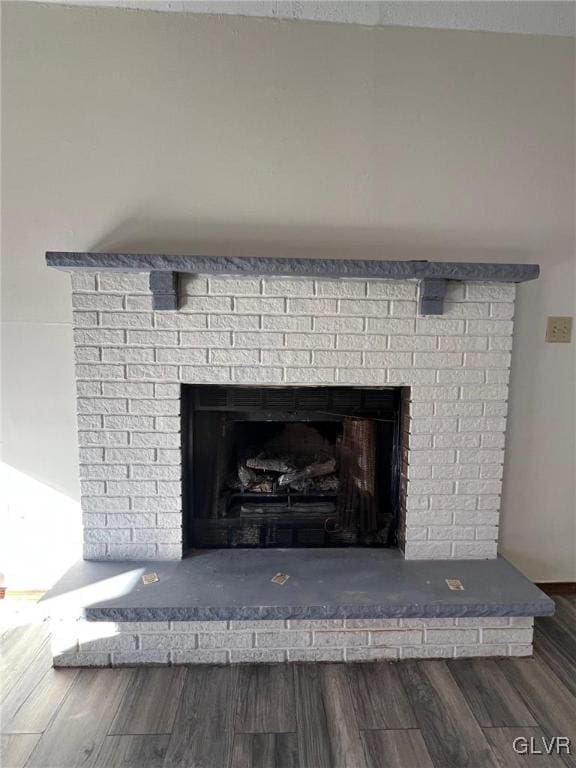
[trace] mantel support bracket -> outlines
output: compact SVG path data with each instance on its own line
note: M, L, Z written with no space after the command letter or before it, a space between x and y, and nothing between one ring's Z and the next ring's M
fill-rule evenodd
M169 271L150 271L149 285L152 295L152 309L161 311L168 310L176 310L178 307L178 273Z
M448 280L440 278L426 278L419 281L419 315L442 315L444 308L444 299L447 292Z

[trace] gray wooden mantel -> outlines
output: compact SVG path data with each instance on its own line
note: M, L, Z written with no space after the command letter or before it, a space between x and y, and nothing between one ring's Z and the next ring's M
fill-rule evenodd
M76 270L134 272L149 272L154 310L174 310L178 308L178 273L248 276L314 277L399 280L414 279L419 281L419 311L421 315L442 315L448 281L522 282L539 278L539 266L534 264L504 264L494 263L367 260L353 259L237 257L181 256L154 254L93 253L71 252L46 252L46 259L48 266L68 271Z

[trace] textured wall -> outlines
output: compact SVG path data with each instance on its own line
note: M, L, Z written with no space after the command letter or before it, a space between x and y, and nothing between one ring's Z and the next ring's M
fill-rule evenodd
M68 275L45 269L43 251L105 249L247 255L306 255L540 262L543 276L518 290L502 521L503 551L533 579L574 579L574 345L545 345L545 316L574 313L573 139L574 133L573 42L553 38L423 30L362 28L349 25L206 17L3 3L3 17L3 266L5 460L23 474L73 499L79 500L72 352L72 317ZM46 562L54 562L64 520L58 507L38 501L18 517L33 539L40 520L53 516L44 547Z

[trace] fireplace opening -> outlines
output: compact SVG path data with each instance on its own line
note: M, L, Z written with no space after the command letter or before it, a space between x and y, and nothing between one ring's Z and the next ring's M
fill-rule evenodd
M229 547L296 547L395 546L400 484L400 388L364 389L350 387L262 388L201 385L182 385L184 522L190 548Z

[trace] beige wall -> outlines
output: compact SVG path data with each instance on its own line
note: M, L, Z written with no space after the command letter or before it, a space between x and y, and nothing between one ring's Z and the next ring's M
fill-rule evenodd
M574 46L569 39L464 32L367 28L345 25L53 7L9 3L3 5L3 262L5 462L35 487L34 504L12 503L22 538L40 525L44 553L75 523L78 497L72 358L70 286L68 275L45 268L43 251L106 249L242 255L328 254L401 258L540 262L542 279L519 288L501 550L534 580L576 580L576 516L574 494L574 345L545 345L545 315L574 313Z

